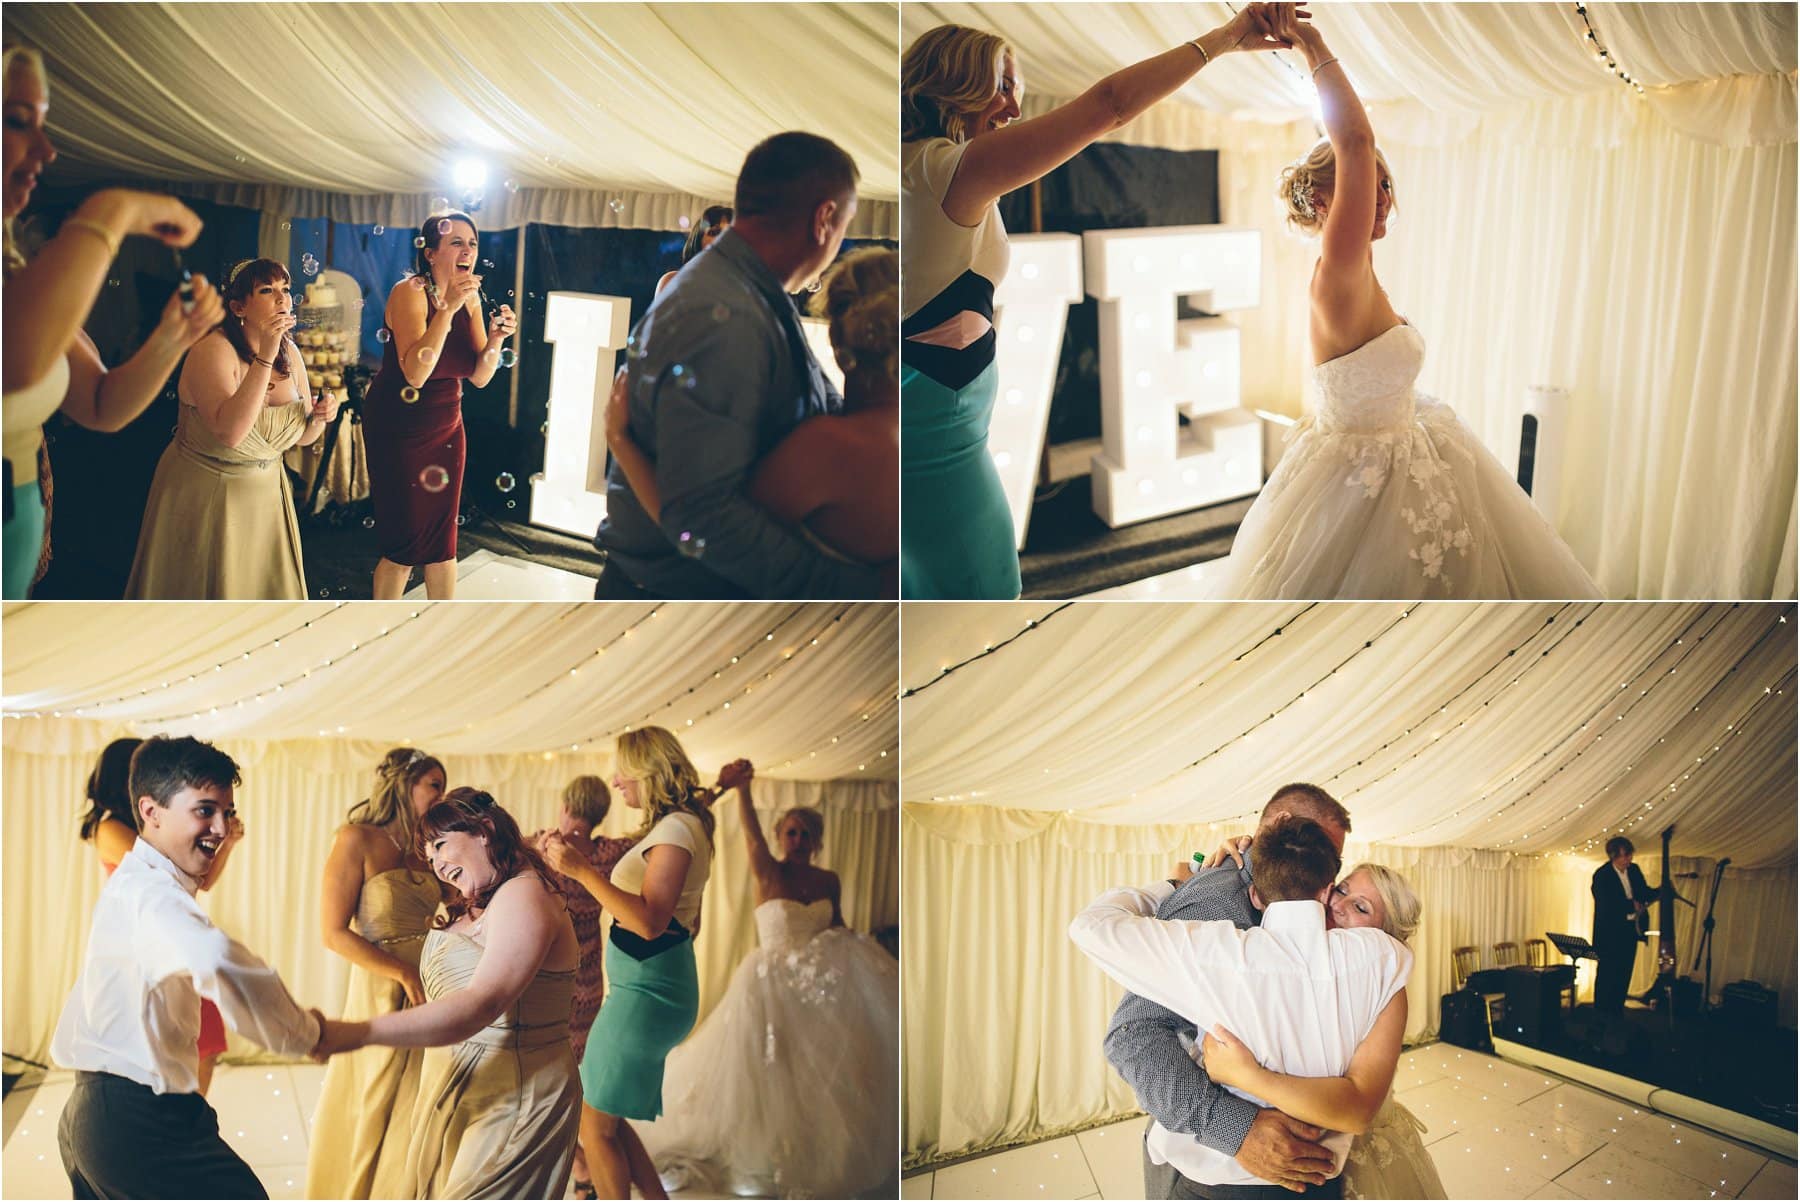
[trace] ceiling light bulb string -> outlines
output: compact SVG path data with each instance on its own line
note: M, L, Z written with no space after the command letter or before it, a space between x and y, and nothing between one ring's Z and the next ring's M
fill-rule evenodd
M1180 776L1195 769L1228 748L1242 742L1253 741L1254 732L1305 699L1311 691L1344 670L1361 655L1374 648L1375 644L1396 628L1417 608L1418 602L1406 606L1381 629L1314 681L1301 689L1299 693L1237 735L1165 776L1148 787L1154 789L1164 787ZM1254 646L1259 647L1283 630L1285 623ZM1302 616L1312 607L1294 616Z
M846 605L816 629L807 640L792 648L783 649L779 660L763 673L760 681L744 686L740 695L733 687L733 698L752 693L757 685L772 680L775 674L806 650L819 645L822 638L847 617L851 607ZM570 745L571 750L578 750L585 745L613 740L620 734L646 724L651 718L679 704L708 682L689 687L682 693L650 709L632 722L581 739ZM722 700L695 715L682 719L680 729L691 728L700 720L731 709L732 700ZM733 656L727 665L714 673L714 678L765 643L772 642L775 633L771 630L744 652Z
M816 758L820 749L828 751L858 734L872 722L877 722L892 712L897 725L897 699L891 695L870 703L859 711L859 719L830 736L828 742L808 753L806 759ZM897 745L891 746L883 739L883 745L877 747L873 753L858 753L858 771L866 771L869 763L879 764L881 760L894 759L897 764ZM796 756L783 761L784 770L804 761ZM882 724L881 729L892 731L895 725Z
M1598 61L1611 73L1632 88L1640 96L1645 94L1645 89L1636 79L1619 66L1614 56L1600 40L1591 20L1585 3L1576 3L1573 8L1586 28L1585 41L1594 52Z
M495 716L500 716L528 702L544 692L578 674L581 669L616 646L658 615L667 602L656 602L646 612L569 666L558 671L543 683L523 693L504 710L498 711ZM576 603L576 608L569 616L580 614L586 602Z
M1451 821L1510 786L1564 749L1614 704L1619 694L1655 668L1659 678L1639 693L1617 717L1621 719L1648 695L1649 690L1672 674L1673 670L1663 671L1656 667L1669 652L1678 647L1685 648L1678 655L1677 666L1703 642L1725 619L1730 609L1699 608L1674 638L1647 658L1616 691L1610 690L1602 701L1557 742L1544 750L1535 758L1502 781L1490 783L1486 789L1467 802L1420 828L1415 833L1421 833ZM1435 738L1395 768L1345 794L1346 798L1353 796L1388 776L1438 744ZM1529 797L1558 773L1560 768L1533 783L1526 791L1490 816L1489 820ZM1709 613L1717 614L1713 624L1690 645L1687 641L1694 625ZM1503 691L1518 683L1530 670L1543 662L1549 651L1547 650L1489 700L1498 700ZM1576 628L1583 624L1591 612L1575 623ZM1453 728L1459 729L1466 724L1466 719ZM1484 701L1483 709L1490 703ZM1573 634L1573 626L1568 633Z
M1635 769L1642 756L1652 754L1653 746L1665 744L1668 738L1666 734L1657 737L1655 744L1643 746L1627 757L1628 763L1611 781L1601 787L1594 795L1596 799L1624 781ZM1716 692L1729 676L1734 674L1747 663L1749 656L1753 654L1766 638L1766 633L1728 669L1708 690L1701 700L1689 708L1688 714L1697 713L1701 705ZM1537 830L1504 842L1499 847L1522 841L1552 828L1560 821L1572 820L1574 811L1565 811ZM1761 694L1754 698L1752 704L1759 704L1781 694L1782 679L1778 679L1773 685L1766 686ZM1703 753L1695 761L1696 766L1705 763L1708 753ZM1583 810L1588 802L1578 802L1575 811ZM1722 744L1714 744L1713 751L1717 751ZM1726 732L1730 733L1732 726L1727 723ZM1657 789L1659 795L1665 790Z
M351 642L348 649L263 689L186 713L160 715L149 717L133 717L130 721L141 727L196 720L208 716L216 716L223 710L243 708L247 702L260 703L291 686L307 680L314 674L341 665L347 660L392 636L408 625L424 618L429 611L420 608L393 625L382 627L375 634Z
M911 697L937 684L968 665L995 654L1019 640L1073 606L1074 602L1064 602L1037 618L1031 619L1016 633L998 643L988 645L980 652L956 663L941 667L937 676L921 685L904 689L899 695L901 699Z
M1732 722L1727 723L1710 751L1696 757L1695 762L1649 795L1653 800L1630 802L1625 813L1633 816L1628 823L1622 819L1616 829L1621 831L1635 825L1653 812L1657 800L1665 800L1679 792L1680 785L1689 781L1694 773L1713 763L1732 739L1740 737L1748 727L1749 721L1760 712L1781 716L1781 711L1774 703L1776 698L1785 696L1793 687L1795 671L1791 666L1751 700ZM1589 850L1602 844L1606 833L1615 829L1611 824L1584 843L1569 844L1568 852L1572 854ZM1503 847L1530 839L1549 831L1559 823L1553 821L1533 831L1498 845ZM1602 792L1620 783L1626 774L1621 772ZM1787 727L1791 728L1792 718L1788 717Z
M219 673L227 666L249 660L262 651L280 647L283 640L294 637L348 604L342 601L331 603L325 613L246 650L234 654L203 671L165 680L158 685L98 701L85 702L69 711L76 716L87 716L93 711L114 705L129 702L169 688L178 683L191 683L209 672ZM61 711L25 710L9 711L5 715L10 718L40 717L50 714L57 717L63 716ZM320 606L318 602L301 603L308 608Z
M1572 608L1572 604L1564 603L1556 612L1547 617L1521 640L1453 694L1426 706L1425 716L1403 724L1401 732L1324 779L1320 784L1330 784L1345 776L1356 767L1360 767L1411 735L1416 728L1430 721L1432 714L1445 714L1448 708L1477 687L1490 676L1503 669L1507 662L1538 639ZM1550 650L1554 649L1591 615L1585 616L1555 631ZM1402 760L1383 774L1357 787L1356 791L1360 791L1402 767L1411 760ZM1518 678L1482 702L1483 709ZM1530 661L1522 674L1543 660L1541 655Z

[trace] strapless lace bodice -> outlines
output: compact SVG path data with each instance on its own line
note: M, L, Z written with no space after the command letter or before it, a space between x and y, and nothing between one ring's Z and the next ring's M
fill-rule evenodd
M787 899L771 899L758 906L754 912L759 945L769 951L798 950L830 926L832 914L831 901L824 899L805 904Z
M1351 351L1314 367L1316 422L1327 433L1377 433L1403 426L1415 415L1414 383L1424 363L1425 348L1422 336L1412 325L1403 323L1393 327Z

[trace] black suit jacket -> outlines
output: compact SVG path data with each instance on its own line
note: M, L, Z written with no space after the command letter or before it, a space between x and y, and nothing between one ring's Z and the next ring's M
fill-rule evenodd
M1649 904L1653 899L1651 890L1637 865L1633 863L1627 867L1633 898L1628 900L1618 874L1609 862L1601 865L1592 875L1591 890L1594 901L1594 916L1591 942L1598 949L1616 949L1633 945L1642 939L1636 923L1633 900Z

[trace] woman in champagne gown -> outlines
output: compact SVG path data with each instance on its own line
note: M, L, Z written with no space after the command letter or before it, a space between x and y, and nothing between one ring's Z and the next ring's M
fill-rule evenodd
M424 941L441 900L440 884L417 853L417 822L444 794L446 771L437 759L413 748L392 749L381 761L372 795L352 809L334 838L321 889L321 931L326 948L352 962L343 1017L356 1022L424 1001L420 964ZM330 1060L311 1127L306 1192L308 1197L360 1199L406 1196L411 1186L405 1176L413 1107L423 1058L421 1049L372 1047Z
M299 349L288 335L294 323L287 268L272 260L258 259L234 268L225 292L226 312L219 329L199 341L183 365L178 390L180 403L175 438L158 462L125 595L131 599L297 600L306 596L299 527L282 455L291 447L315 442L336 414L336 400L311 401Z
M641 1128L641 1136L671 1189L703 1183L734 1195L818 1197L893 1196L894 1163L881 1153L891 1146L897 1121L898 1045L898 972L896 963L872 938L843 926L838 876L811 863L823 844L824 820L815 810L799 806L782 813L774 827L781 858L772 856L751 797L752 767L740 760L720 774L719 793L735 788L755 882L757 947L740 963L723 998L691 1039L669 1056L665 1078L666 1116Z
M1283 173L1279 195L1293 227L1321 237L1321 253L1310 288L1315 408L1294 430L1291 443L1243 522L1211 592L1219 599L1598 598L1595 582L1503 466L1446 404L1413 388L1424 362L1424 338L1393 307L1374 274L1371 244L1383 236L1394 199L1394 179L1375 145L1369 121L1340 64L1311 25L1294 17L1291 5L1271 5L1275 35L1300 47L1312 68L1329 137Z
M421 818L423 847L437 877L457 891L446 919L425 938L420 969L426 1004L347 1023L328 1023L320 1051L329 1055L369 1044L426 1048L408 1143L405 1196L416 1198L560 1198L568 1186L580 1113L580 1087L567 1033L580 949L557 887L511 816L483 791L459 787Z

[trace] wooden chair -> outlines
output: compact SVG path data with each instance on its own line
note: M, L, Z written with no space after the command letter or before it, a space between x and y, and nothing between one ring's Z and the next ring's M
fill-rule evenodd
M1496 967L1506 967L1519 966L1523 964L1519 946L1516 942L1504 941L1494 944L1494 955Z
M1479 968L1479 948L1472 946L1466 946L1452 949L1454 990L1462 990L1470 974Z
M1548 945L1546 940L1539 938L1527 939L1524 945L1525 958L1526 964L1532 967L1547 967Z

